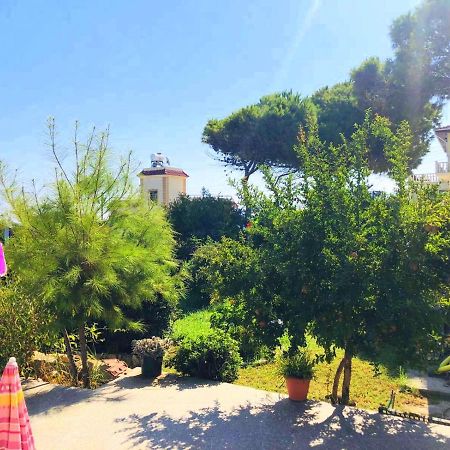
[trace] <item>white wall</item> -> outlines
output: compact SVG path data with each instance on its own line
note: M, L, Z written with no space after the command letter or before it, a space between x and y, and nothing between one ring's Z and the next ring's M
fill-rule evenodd
M184 187L185 185L185 177L169 175L141 175L140 177L141 189L146 198L148 199L150 190L158 190L158 202L164 203L164 184L163 179L166 178L167 180L168 193L167 197L168 203L169 203L176 199L181 193L185 193Z
M169 203L170 203L178 197L181 193L185 193L184 188L184 186L186 178L182 177L169 176L168 184L169 192Z
M158 190L158 201L163 203L163 176L159 175L153 175L151 176L141 176L140 178L142 191L146 199L149 199L149 190Z

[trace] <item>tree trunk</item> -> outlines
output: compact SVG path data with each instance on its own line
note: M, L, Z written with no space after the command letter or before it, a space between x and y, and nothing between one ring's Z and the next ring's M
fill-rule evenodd
M84 388L90 388L90 382L89 371L88 360L87 345L85 333L85 329L84 324L79 327L79 331L80 351L82 366L82 380Z
M345 362L344 369L344 375L342 387L342 396L341 401L343 405L348 405L350 401L350 387L352 367L352 356L350 352L346 349L344 357Z
M66 354L68 358L69 370L72 379L72 383L75 387L78 383L78 373L73 354L72 350L68 333L66 329L64 329L63 334L65 345L66 350Z
M344 368L345 358L343 358L340 362L337 368L334 379L332 391L331 400L333 404L337 404L339 402L338 399L338 394L339 382L343 368Z

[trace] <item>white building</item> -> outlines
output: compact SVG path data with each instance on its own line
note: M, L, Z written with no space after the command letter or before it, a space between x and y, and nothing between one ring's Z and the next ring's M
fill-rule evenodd
M152 167L143 169L138 175L140 179L141 192L150 200L158 202L167 205L176 199L182 194L186 194L186 183L188 176L182 169L169 166L169 160L158 152L157 154L152 155Z
M450 192L450 125L443 127L434 130L437 138L447 156L447 161L435 161L435 173L421 174L414 175L414 179L425 182L426 183L438 185L440 191L446 192Z

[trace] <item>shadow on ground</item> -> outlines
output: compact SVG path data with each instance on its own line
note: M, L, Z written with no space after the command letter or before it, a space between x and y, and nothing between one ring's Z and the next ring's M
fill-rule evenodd
M170 373L164 373L163 375L154 379L148 379L144 378L139 374L119 378L111 383L121 389L141 389L147 387L158 387L162 388L171 387L179 391L194 389L201 387L213 387L218 386L220 382L199 379L190 377L186 377Z
M221 383L195 379L187 377L181 377L174 374L164 374L160 377L153 379L148 379L144 378L139 374L119 378L108 383L94 390L84 389L73 387L68 387L46 383L31 385L25 388L26 402L29 413L33 415L42 414L47 414L60 411L69 406L84 402L85 403L98 401L103 402L119 402L127 399L127 393L132 390L157 387L160 388L170 387L179 391L195 389L200 387L213 388Z
M256 409L250 405L239 408L232 413L224 413L217 403L214 407L190 412L189 417L178 419L165 414L151 413L147 415L133 414L116 420L121 426L119 433L123 433L130 448L145 445L149 448L163 449L182 448L205 449L297 449L301 448L354 449L446 449L449 443L445 437L436 435L423 423L394 419L339 406L333 409L330 415L323 416L320 409L320 403L308 402L303 404L293 403L285 398L273 404Z
M53 448L55 434L73 433L72 440L66 448L103 448L107 441L110 448L193 449L297 449L310 448L343 449L450 449L447 427L438 427L341 406L335 408L323 402L294 403L276 394L224 383L217 383L167 374L155 380L142 379L136 372L112 382L94 391L50 385L38 387L26 393L28 408L42 444L42 448ZM74 406L69 411L64 411L68 406ZM82 436L75 430L83 430Z

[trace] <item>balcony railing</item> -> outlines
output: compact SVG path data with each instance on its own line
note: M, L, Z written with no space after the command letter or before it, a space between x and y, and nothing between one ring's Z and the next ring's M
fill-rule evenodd
M437 162L435 163L436 167L436 173L448 173L449 171L449 163L447 162Z
M427 174L415 174L413 175L413 179L416 181L421 181L429 183L440 183L440 181L436 173L431 173Z

